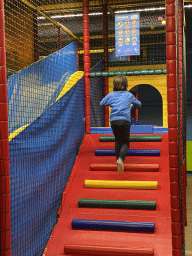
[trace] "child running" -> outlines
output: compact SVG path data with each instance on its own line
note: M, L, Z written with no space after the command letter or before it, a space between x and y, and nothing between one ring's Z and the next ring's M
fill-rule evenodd
M127 91L128 85L127 78L123 75L118 75L114 78L113 85L113 91L104 97L100 103L102 107L110 106L111 110L110 119L111 125L115 138L115 152L117 160L118 172L124 172L124 160L127 154L129 147L130 128L131 124L131 115L130 117L131 106L132 104L132 108L140 108L142 103L135 98L133 94Z

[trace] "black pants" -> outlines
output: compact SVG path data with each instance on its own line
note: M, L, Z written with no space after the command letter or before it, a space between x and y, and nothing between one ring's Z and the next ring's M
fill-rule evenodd
M118 160L119 156L123 160L125 159L127 152L129 148L130 140L130 129L131 123L125 120L117 120L111 122L111 127L113 131L115 138L115 151L116 157Z

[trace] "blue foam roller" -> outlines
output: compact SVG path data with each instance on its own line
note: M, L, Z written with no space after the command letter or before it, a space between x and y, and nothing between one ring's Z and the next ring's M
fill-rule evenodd
M127 156L160 156L160 150L158 149L129 149L127 153ZM115 150L113 149L96 149L95 152L95 156L115 156Z
M155 226L154 222L137 222L119 221L99 220L78 219L77 219L73 219L72 222L72 228L75 229L81 229L98 230L117 231L123 231L142 232L149 232L154 233Z

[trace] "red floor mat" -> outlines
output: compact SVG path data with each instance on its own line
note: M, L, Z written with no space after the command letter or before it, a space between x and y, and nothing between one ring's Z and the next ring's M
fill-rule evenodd
M51 256L64 255L64 246L73 244L78 245L100 246L120 248L140 249L147 248L154 249L154 255L159 256L168 256L172 255L171 211L170 200L170 184L168 164L169 159L168 154L168 134L159 134L163 137L161 142L134 142L130 143L130 148L139 149L160 149L160 156L145 156L141 157L137 156L128 156L125 160L125 164L131 163L134 164L159 164L159 172L147 172L127 171L122 174L112 171L90 171L90 164L116 164L116 159L112 156L94 156L94 149L114 149L114 142L99 142L99 134L85 135L79 154L77 158L64 194L62 204L60 208L60 218L52 233L52 237L49 241L46 247L45 256ZM71 223L72 219L87 219L106 220L123 221L146 222L155 222L155 232L151 234L147 233L122 232L108 231L76 230L71 229ZM122 200L137 200L156 201L157 205L156 210L113 209L89 208L78 208L78 198ZM158 181L158 190L143 190L121 189L107 189L85 188L84 183L85 179L100 180L122 180L145 181Z

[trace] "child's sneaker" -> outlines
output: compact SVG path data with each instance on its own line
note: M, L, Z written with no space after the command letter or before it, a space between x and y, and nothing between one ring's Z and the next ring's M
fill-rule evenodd
M121 174L124 170L124 165L123 160L119 157L117 161L118 171L119 172L121 172Z

